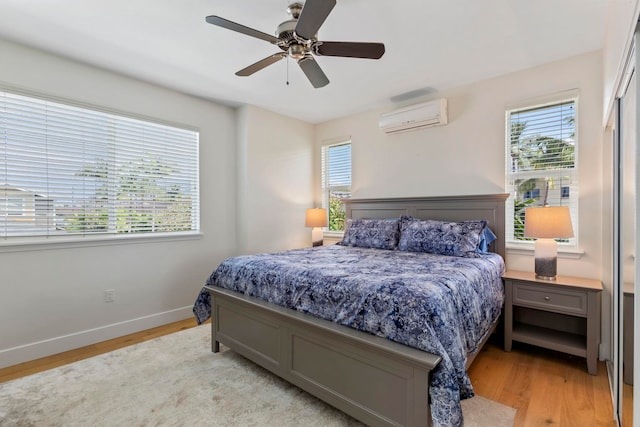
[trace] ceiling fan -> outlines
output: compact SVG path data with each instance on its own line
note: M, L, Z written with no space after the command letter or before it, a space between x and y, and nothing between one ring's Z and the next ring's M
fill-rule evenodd
M301 69L314 87L319 88L328 84L329 80L312 55L376 59L380 59L385 52L385 46L381 43L323 41L317 40L317 31L324 22L336 4L336 0L307 0L304 4L297 2L290 4L287 11L291 15L292 19L282 22L277 28L276 37L214 15L206 17L206 21L211 24L270 42L280 48L284 52L279 52L269 56L235 73L239 76L249 76L262 69L288 56L297 61Z

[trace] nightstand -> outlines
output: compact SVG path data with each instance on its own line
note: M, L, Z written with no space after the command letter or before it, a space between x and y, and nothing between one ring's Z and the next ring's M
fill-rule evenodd
M505 286L504 333L504 351L511 351L512 341L517 341L587 358L587 371L592 375L597 375L597 359L600 340L600 313L602 285L600 281L576 277L557 276L555 281L551 281L536 279L534 272L507 271L503 276Z

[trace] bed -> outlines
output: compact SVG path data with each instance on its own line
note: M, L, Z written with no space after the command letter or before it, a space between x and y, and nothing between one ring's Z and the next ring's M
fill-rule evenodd
M490 246L491 254L443 256L411 250L411 240L405 240L403 250L391 250L349 245L302 249L278 254L259 254L226 260L214 271L198 298L194 310L199 322L212 315L212 351L217 352L222 344L368 425L462 425L460 399L474 395L465 370L496 327L503 301L501 273L504 269L504 204L507 194L422 198L349 200L345 207L351 225L392 218L401 219L400 227L423 226L428 220L486 224L498 237ZM480 282L471 287L476 295L491 295L489 303L458 293L453 276L473 277ZM430 269L444 271L446 276L413 285L416 276L403 271L410 266L428 276L425 265L435 263ZM478 330L467 327L470 321L457 319L461 311L471 311L477 305L482 306ZM322 267L325 276L318 278L314 263L334 259L335 267ZM358 275L373 277L380 296L370 296L369 283ZM428 307L444 306L447 298L455 299L451 315L443 308L431 312ZM424 331L431 329L461 331L431 338ZM304 276L293 279L288 269L301 266ZM418 330L418 338L404 332ZM425 293L436 302L420 299ZM336 307L326 304L329 300L340 303ZM276 295L276 288L284 288L284 292ZM491 264L493 269L485 271L485 264ZM270 286L257 286L262 281ZM373 316L369 312L385 314ZM396 299L402 293L404 300Z

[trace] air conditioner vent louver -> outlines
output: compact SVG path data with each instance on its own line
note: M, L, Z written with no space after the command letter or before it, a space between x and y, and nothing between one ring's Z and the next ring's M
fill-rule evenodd
M443 125L448 123L447 108L447 99L443 98L438 100L418 104L392 111L381 115L379 119L379 127L387 133L392 134L434 126Z

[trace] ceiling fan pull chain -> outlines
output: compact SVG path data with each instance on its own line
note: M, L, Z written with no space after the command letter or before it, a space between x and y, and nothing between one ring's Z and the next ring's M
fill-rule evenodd
M286 62L286 85L289 85L289 58L287 55Z

